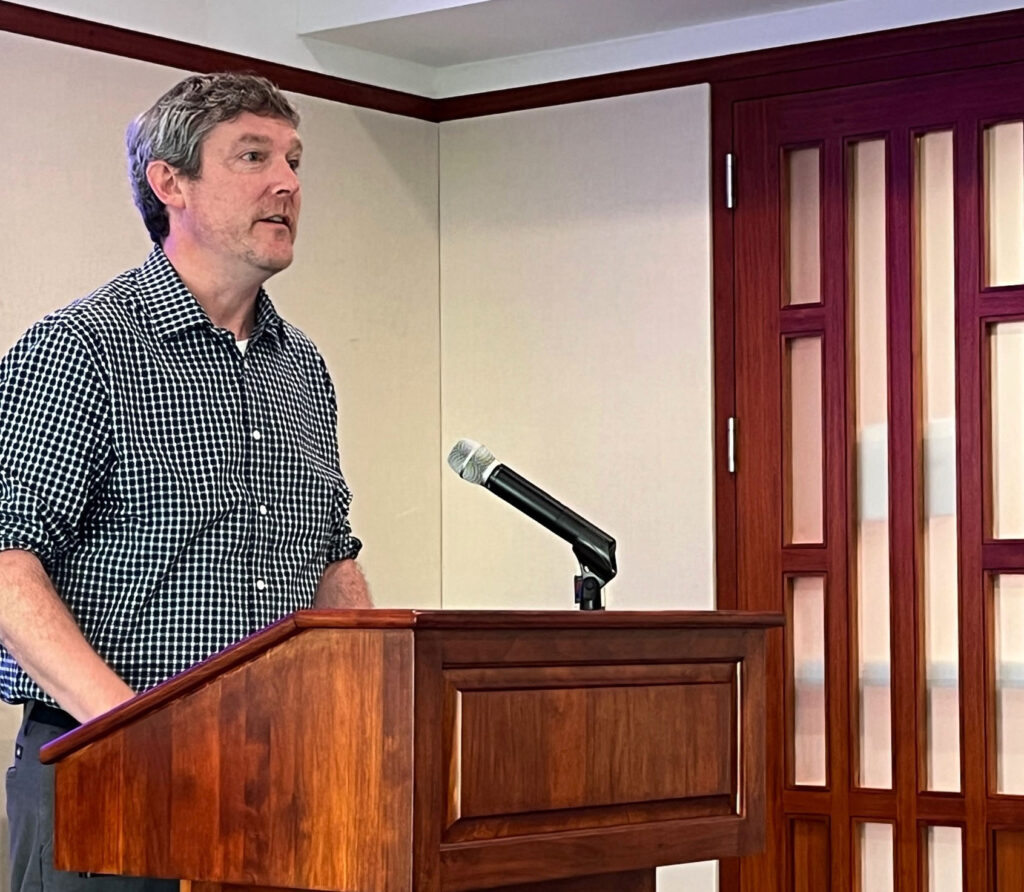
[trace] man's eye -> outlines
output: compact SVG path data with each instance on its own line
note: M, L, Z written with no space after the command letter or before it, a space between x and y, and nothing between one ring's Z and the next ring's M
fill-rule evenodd
M288 160L289 165L293 171L298 171L300 164L300 159L296 158Z
M257 162L261 160L261 153L257 151L248 151L241 156L242 160L253 162Z

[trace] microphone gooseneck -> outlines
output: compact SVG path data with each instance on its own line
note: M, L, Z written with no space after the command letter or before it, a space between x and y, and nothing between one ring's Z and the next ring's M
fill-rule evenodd
M614 538L577 514L505 465L500 463L486 447L472 440L460 439L447 456L450 467L463 479L483 486L569 543L584 570L597 578L602 586L612 579L617 573Z

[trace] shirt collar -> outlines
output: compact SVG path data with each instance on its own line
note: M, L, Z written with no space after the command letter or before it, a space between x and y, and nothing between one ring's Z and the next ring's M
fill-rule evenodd
M155 244L150 254L138 271L136 276L142 298L151 318L154 329L161 339L170 338L193 328L205 326L212 328L212 323L204 309L184 284L160 246ZM285 325L265 290L261 286L256 298L256 319L254 328L250 335L252 341L266 334L280 343Z

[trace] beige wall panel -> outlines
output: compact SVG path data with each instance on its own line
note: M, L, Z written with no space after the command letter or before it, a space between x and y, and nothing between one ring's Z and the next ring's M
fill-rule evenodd
M462 436L488 444L497 457L618 538L619 575L607 590L609 606L622 609L705 607L713 606L713 548L709 149L709 89L699 86L441 124L442 430L445 449ZM446 471L442 488L444 607L570 608L575 564L568 546L493 496Z
M0 244L0 352L5 352L29 325L44 314L86 294L126 268L138 265L148 252L151 243L131 199L124 158L123 135L128 121L176 81L184 72L0 32L0 70L5 88L0 91L0 148L5 164L3 192L5 211Z
M303 113L302 133L305 144L302 173L305 194L295 264L270 284L280 309L317 342L334 376L340 403L340 438L343 469L355 494L351 522L365 544L362 561L378 606L440 607L440 538L438 238L437 125L306 97L297 97Z
M438 606L440 585L438 429L437 125L298 96L307 151L303 169L304 204L295 265L268 284L279 310L317 341L336 379L340 402L343 465L356 496L352 521L367 544L363 561L379 604ZM185 72L1 33L0 63L14 88L3 90L0 107L7 125L0 132L0 145L10 166L4 189L6 223L0 243L0 350L5 351L33 321L144 259L150 243L130 198L121 146L126 123ZM397 442L404 447L399 456L384 445Z

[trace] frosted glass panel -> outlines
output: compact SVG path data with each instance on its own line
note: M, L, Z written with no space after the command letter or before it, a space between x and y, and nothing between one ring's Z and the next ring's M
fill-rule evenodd
M826 744L824 578L819 576L793 577L788 581L790 600L789 628L791 632L791 650L790 663L792 667L793 713L791 724L790 752L794 784L822 786L826 784L827 749Z
M850 154L853 293L855 346L855 387L858 499L856 601L858 641L859 727L859 786L879 788L892 787L891 729L888 482L889 472L888 431L887 322L885 219L885 142L878 140L855 144Z
M786 272L784 276L784 304L804 304L821 302L820 240L820 151L817 147L788 151L785 156L784 175L785 188L784 205L786 209Z
M858 892L894 892L893 830L892 824L876 823L861 823L856 825L858 829L859 874Z
M924 564L923 571L926 708L926 789L942 791L960 791L959 667L957 561L954 281L953 133L941 132L926 135L917 142L918 186L917 227L921 342L924 478Z
M993 577L993 615L996 698L996 788L999 793L1024 795L1024 575L1003 574Z
M784 495L786 539L788 544L817 544L823 542L823 431L822 338L815 336L788 339L786 343L786 460L787 476Z
M962 831L960 827L931 826L926 829L925 838L926 850L927 892L963 892L962 844Z
M1000 124L986 128L984 137L985 167L987 253L988 285L1020 284L1024 281L1024 125L1020 121Z
M993 536L1000 538L1024 538L1024 425L1024 413L1020 410L1024 402L1024 322L1005 322L991 325L989 331L991 406Z

